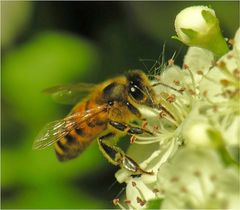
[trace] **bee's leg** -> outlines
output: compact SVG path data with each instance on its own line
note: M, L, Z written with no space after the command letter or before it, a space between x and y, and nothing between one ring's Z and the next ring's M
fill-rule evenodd
M110 138L108 137L115 135L112 133L110 133L106 135L99 138L98 141L100 149L102 152L105 158L107 158L111 164L112 163L114 165L119 166L126 169L134 174L147 174L151 175L153 174L152 172L148 172L142 169L141 168L134 160L126 155L120 148L116 146L110 145L103 141L103 139Z
M141 127L133 126L123 123L115 121L110 121L109 124L115 128L121 131L126 132L131 135L134 134L141 134L146 133L150 135L155 135L152 132L142 128Z

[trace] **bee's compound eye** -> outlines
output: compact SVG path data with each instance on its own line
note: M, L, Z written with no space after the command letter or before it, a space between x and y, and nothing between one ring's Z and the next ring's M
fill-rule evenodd
M113 106L114 102L111 100L112 101L108 101L108 105Z
M140 88L133 84L133 83L129 83L131 84L129 88L129 93L136 101L140 101L144 99L144 95Z

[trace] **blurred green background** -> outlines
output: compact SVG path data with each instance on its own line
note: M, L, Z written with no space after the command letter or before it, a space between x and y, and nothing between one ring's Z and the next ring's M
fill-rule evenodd
M164 55L166 62L177 51L176 63L181 64L186 48L178 42L170 38L174 34L174 18L180 10L190 5L210 5L215 11L220 21L224 36L232 38L239 25L239 2L125 2L13 2L1 1L1 67L2 71L1 80L2 90L1 140L1 207L14 209L21 208L114 208L112 201L124 185L116 184L111 188L117 168L110 165L102 156L95 141L79 158L65 163L58 162L52 148L40 151L32 151L32 142L41 128L48 122L62 118L70 111L72 106L57 104L41 92L45 88L59 84L70 84L78 82L88 82L95 83L100 82L115 75L124 73L126 70L139 68L147 72L154 64L162 52L164 42L166 46Z

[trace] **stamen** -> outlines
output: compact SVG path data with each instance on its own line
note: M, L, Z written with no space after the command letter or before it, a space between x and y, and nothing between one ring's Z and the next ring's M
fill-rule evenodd
M132 204L131 203L131 201L127 199L125 199L124 202L125 203L128 205Z
M168 96L166 100L170 103L172 103L176 101L176 95L172 94L169 96Z
M119 198L114 198L112 201L115 206L118 205L119 201Z
M146 128L148 124L148 122L147 121L143 121L141 128L143 129L147 129Z
M230 81L225 79L221 79L223 80L220 80L220 84L221 84L225 87L227 87L230 83Z
M160 97L159 100L159 107L160 105L159 109L160 108L169 114L170 117L179 124L180 124L181 120L180 116L179 115L179 114L175 108L173 104L169 103Z
M240 69L235 69L233 72L234 76L238 78L239 80L240 78Z
M131 182L133 187L137 186L136 185L136 182L133 181Z
M159 193L159 190L156 188L155 188L151 191L154 193Z
M168 60L168 66L173 66L174 64L174 60L172 58Z
M161 82L159 82L154 84L153 83L152 87L158 86L159 85L163 85L161 86L167 87L181 94L183 93L179 90L175 88Z
M188 193L188 189L184 186L183 185L180 189L180 191L184 193Z
M138 203L142 206L144 206L146 202L146 200L144 200L139 197L137 197L137 203Z
M135 143L136 137L135 135L132 135L130 139L130 143L133 144Z
M173 81L176 86L179 86L180 85L180 81L179 80L175 80Z
M183 64L183 69L186 69L184 70L189 69L189 66L187 64Z
M235 44L235 40L233 39L228 39L228 43L233 46Z
M208 192L206 192L206 189L208 188L205 188L204 179L201 172L197 170L198 171L194 171L193 174L198 178L199 182L197 183L199 183L203 198L204 198L205 201L206 199L206 197Z
M217 65L222 72L222 74L223 72L225 76L229 78L229 80L233 82L234 84L238 82L238 81L228 69L225 62L223 61L221 61L217 63Z
M132 205L131 200L130 200L126 198L124 201L124 203L128 205L129 208L134 209L136 208Z
M179 177L175 176L171 178L170 181L171 182L178 182L179 181Z
M216 181L217 177L214 173L213 175L210 176L210 180L212 181Z

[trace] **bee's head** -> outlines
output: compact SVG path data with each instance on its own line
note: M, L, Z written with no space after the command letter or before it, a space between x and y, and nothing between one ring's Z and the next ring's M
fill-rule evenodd
M127 79L127 88L128 94L132 100L136 103L145 105L153 107L154 106L155 94L152 88L146 75L142 71L138 70L135 70L130 72L126 75Z

